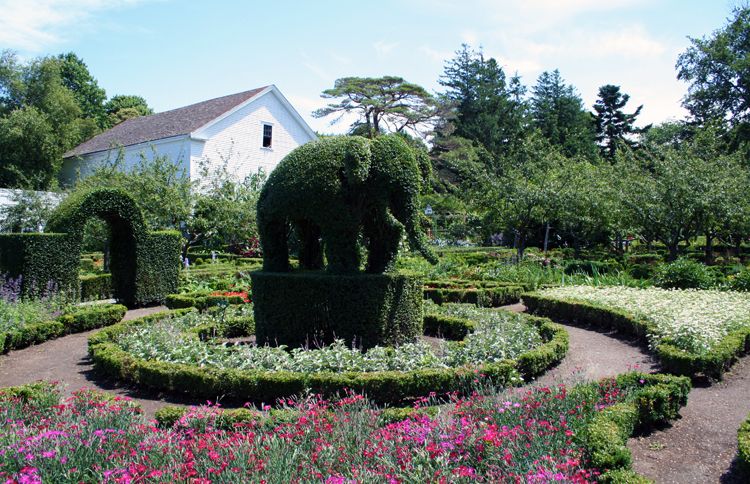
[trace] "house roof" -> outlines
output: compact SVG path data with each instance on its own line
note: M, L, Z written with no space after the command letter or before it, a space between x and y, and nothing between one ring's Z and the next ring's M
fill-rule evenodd
M168 111L146 116L129 119L104 132L97 135L65 153L63 157L68 158L111 149L121 146L128 146L191 133L215 119L266 90L269 86L259 88L213 99Z

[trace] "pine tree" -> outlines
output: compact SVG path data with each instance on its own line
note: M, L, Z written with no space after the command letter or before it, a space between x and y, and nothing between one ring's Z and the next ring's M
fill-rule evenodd
M617 150L618 144L624 144L631 147L636 147L637 143L630 136L647 132L651 125L638 129L634 125L637 117L640 113L643 106L639 106L632 114L626 114L623 109L631 97L627 94L621 93L619 86L611 85L605 85L599 88L598 98L594 105L596 113L595 121L596 131L596 139L600 147L602 155L609 160L613 160Z

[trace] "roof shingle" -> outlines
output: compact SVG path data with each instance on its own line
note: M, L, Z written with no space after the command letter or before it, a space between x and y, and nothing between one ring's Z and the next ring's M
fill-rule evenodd
M190 133L258 94L269 86L265 86L256 89L212 99L172 110L146 116L129 119L104 132L97 135L65 153L63 158L68 158L100 151L104 151L121 146L127 146Z

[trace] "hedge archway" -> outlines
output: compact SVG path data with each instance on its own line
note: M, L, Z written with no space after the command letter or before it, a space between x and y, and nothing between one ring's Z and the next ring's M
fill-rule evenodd
M13 277L22 276L24 294L33 294L53 281L59 289L80 296L78 276L84 228L90 219L99 218L105 221L111 232L111 255L112 289L116 299L129 307L135 307L163 301L168 294L176 292L179 268L179 257L181 245L181 236L177 231L147 232L141 209L131 195L121 190L104 188L74 194L65 199L53 213L49 220L44 234L4 234L0 236L0 269Z

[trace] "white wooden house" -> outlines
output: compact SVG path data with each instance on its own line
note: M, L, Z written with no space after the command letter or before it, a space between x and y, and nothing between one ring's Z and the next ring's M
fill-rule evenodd
M77 179L91 173L99 164L122 157L122 168L126 170L140 162L143 156L151 159L156 155L167 155L172 162L181 164L185 172L193 179L199 179L202 164L218 165L226 161L230 172L242 178L261 169L268 173L293 149L317 138L313 131L274 85L263 87L202 102L169 111L127 120L77 146L65 154L60 179L63 185L73 184Z

